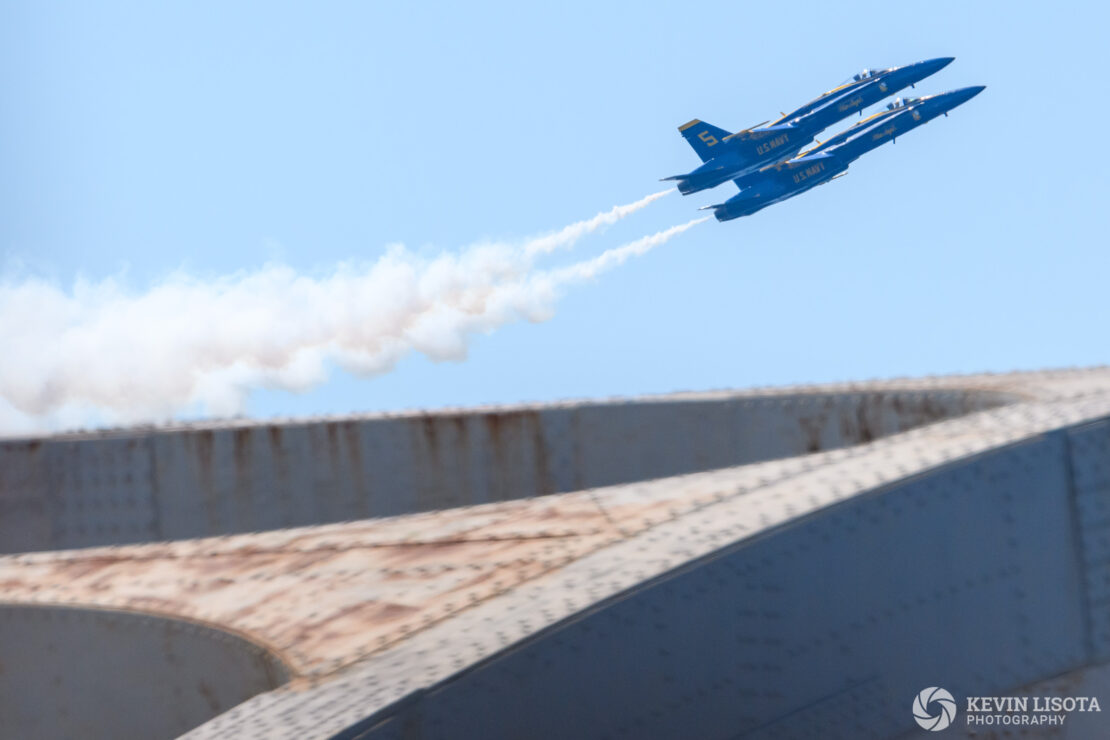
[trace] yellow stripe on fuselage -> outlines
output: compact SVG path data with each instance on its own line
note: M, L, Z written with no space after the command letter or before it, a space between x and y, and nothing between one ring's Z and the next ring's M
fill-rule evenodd
M809 102L804 107L812 105L831 95L854 85L860 85L864 81L852 80L827 91L823 93L817 98ZM785 113L781 118L774 121L770 124L775 125L786 119Z
M853 127L857 127L865 124L869 122L878 117L891 114L895 112L890 110L884 110L873 114L857 122Z
M855 84L859 84L860 81L853 80L853 81L845 83L822 94L818 99L826 97L836 92Z

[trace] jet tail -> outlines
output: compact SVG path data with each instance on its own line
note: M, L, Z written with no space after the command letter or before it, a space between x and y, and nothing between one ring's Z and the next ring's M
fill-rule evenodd
M714 148L719 146L724 139L730 135L728 131L695 119L679 127L680 133L692 147L702 161L706 162L715 157L719 150Z

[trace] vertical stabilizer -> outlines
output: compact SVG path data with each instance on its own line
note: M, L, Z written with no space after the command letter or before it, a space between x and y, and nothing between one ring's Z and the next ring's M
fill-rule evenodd
M679 131L682 135L693 148L703 162L708 161L716 156L724 147L722 143L730 132L699 120L695 119L679 127Z

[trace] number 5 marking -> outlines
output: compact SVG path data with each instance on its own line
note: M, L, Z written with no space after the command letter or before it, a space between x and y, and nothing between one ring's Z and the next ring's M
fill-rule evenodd
M698 138L704 142L710 147L718 143L718 140L711 134L707 131L704 131L698 134Z

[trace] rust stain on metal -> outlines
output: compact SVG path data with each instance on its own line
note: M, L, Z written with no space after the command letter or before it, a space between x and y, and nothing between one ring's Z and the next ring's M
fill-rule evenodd
M223 625L262 644L276 646L297 676L323 675L506 590L604 546L619 537L587 495L567 494L559 498L517 501L421 515L231 537L18 556L0 557L0 598L8 602L81 604L150 612Z
M803 417L799 418L799 424L801 427L805 441L805 451L809 453L817 452L821 450L821 436L822 430L825 424L825 419L824 415L819 415L815 417Z
M331 498L341 499L341 491L337 480L343 467L342 462L342 444L339 437L339 428L333 423L325 423L324 428L327 450L327 458L330 464L327 473L329 477L328 485L319 487L318 490Z
M530 445L533 464L530 469L531 477L526 483L530 488L525 495L532 496L544 495L554 492L554 486L550 474L546 440L543 434L542 420L539 411L533 408L509 411L488 413L481 417L486 429L497 478L493 493L497 501L519 496L520 492L513 490L513 481L505 477L505 471L515 470Z
M234 431L233 441L235 462L239 470L244 470L247 466L249 454L249 447L251 432L250 428L239 428Z
M860 442L864 443L872 441L874 437L867 415L867 409L864 404L860 404L857 408L857 438Z
M554 493L554 486L550 475L547 450L547 442L543 433L542 419L539 412L533 411L529 413L528 419L532 427L532 438L536 462L536 473L539 489L536 493L542 495Z
M203 469L211 470L213 461L214 431L209 429L205 429L200 431L196 436L196 449L199 462Z
M235 523L250 521L253 504L253 493L250 476L250 447L253 431L246 428L235 429L233 436L234 474L234 488L232 493L235 505Z
M200 494L203 498L206 521L211 531L217 532L222 530L220 523L218 494L215 489L214 460L214 442L215 432L211 430L202 430L195 438L195 447L198 463L198 471Z
M501 415L497 413L484 415L483 420L490 443L490 449L493 459L491 470L495 471L491 477L491 488L490 492L492 500L504 500L509 497L507 493L503 477L507 460L502 437L502 422Z
M346 442L349 456L351 461L350 469L354 478L354 486L360 511L364 515L368 515L370 511L371 497L371 491L366 479L366 471L362 457L361 440L358 425L352 421L342 422L343 437Z
M434 417L430 415L423 415L420 420L424 438L426 440L428 449L434 458L438 449L438 436Z

